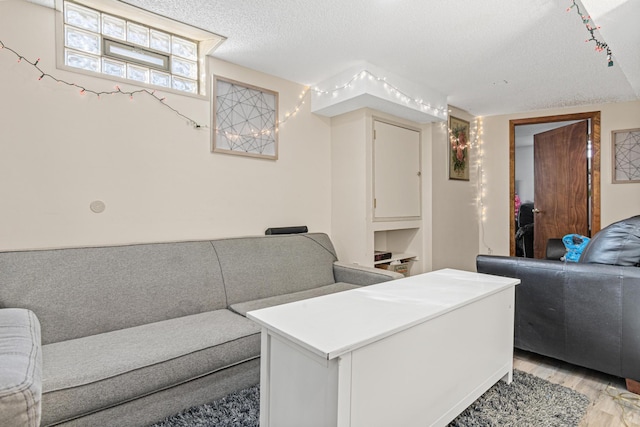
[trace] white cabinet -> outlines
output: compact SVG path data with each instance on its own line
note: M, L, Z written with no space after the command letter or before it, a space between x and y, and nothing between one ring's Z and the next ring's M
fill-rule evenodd
M445 426L500 379L510 383L512 379L515 287L520 280L448 269L250 312L246 316L262 326L260 408L260 427L356 427L399 426L408 427Z
M419 218L421 214L421 199L420 195L421 181L420 154L420 131L377 120L374 120L373 156L374 160L374 219Z
M367 266L374 266L374 251L388 251L401 255L402 259L413 257L411 274L421 273L425 271L422 260L424 241L421 191L423 186L422 159L422 126L390 117L368 109L364 109L331 118L332 136L332 239L341 260Z

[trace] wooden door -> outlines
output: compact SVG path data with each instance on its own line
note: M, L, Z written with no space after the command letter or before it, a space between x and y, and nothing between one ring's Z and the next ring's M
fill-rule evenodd
M589 236L588 207L588 173L587 152L588 124L586 120L571 125L534 135L534 249L534 258L545 258L547 241L551 238L561 238L567 234L573 233Z

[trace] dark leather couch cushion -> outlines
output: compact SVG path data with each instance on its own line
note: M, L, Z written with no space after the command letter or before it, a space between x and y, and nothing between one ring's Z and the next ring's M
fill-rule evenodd
M584 250L579 260L582 263L594 263L624 266L640 266L640 215L638 215L612 224L604 228L594 236Z

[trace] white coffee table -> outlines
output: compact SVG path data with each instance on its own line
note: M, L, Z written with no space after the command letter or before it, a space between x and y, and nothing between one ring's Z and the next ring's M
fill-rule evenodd
M262 326L260 427L349 426L353 427L426 426L445 426L501 378L511 383L513 356L514 288L520 280L449 269L445 269L380 284L250 312L246 315Z

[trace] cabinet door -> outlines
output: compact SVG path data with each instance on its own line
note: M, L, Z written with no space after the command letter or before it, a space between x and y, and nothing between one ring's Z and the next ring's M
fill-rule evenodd
M402 127L374 120L374 154L374 219L390 218L421 217L421 203L420 190L421 186L420 155L420 132Z

